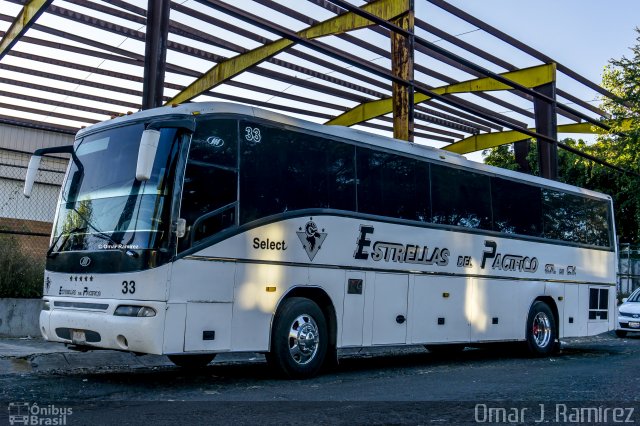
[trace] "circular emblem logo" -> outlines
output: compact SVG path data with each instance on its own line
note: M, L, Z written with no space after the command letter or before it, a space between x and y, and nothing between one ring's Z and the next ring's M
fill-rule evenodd
M90 265L91 261L91 260L89 257L85 256L80 259L80 264L82 267L86 267Z
M305 231L308 237L309 236L315 236L318 232L318 228L316 224L312 221L309 221L305 226Z
M225 143L224 140L218 137L210 136L212 137L207 138L207 143L212 146L218 148L224 146Z

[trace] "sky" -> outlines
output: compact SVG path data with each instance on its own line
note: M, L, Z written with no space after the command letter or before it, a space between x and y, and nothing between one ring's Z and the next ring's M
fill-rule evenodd
M633 28L640 26L640 0L475 0L447 0L452 4L479 18L540 51L596 83L600 83L603 69L610 59L629 55L629 47L635 44L637 35ZM469 24L452 16L425 0L415 0L416 16L521 68L541 64L538 60L524 54ZM141 42L93 29L90 33L95 39L141 53L145 51ZM596 105L598 101L596 93L559 73L558 87ZM421 30L416 30L418 35L477 62L495 72L504 72L501 68L460 50L451 44ZM277 0L303 13L310 13L319 20L332 16L329 12L303 0ZM459 80L470 79L469 75L417 53L416 57L422 63ZM69 60L86 61L89 65L137 73L141 69L119 64L114 65L99 59L69 55ZM173 61L202 72L206 71L212 64L202 60L180 57L174 52L168 52ZM267 17L273 12L248 0L227 0L232 4ZM274 90L288 91L306 95L305 91L282 82L270 82ZM507 93L497 95L524 108L532 109L531 103ZM179 0L184 5L214 15L218 13L192 0ZM16 14L20 6L0 0L0 13ZM185 40L180 41L206 50L233 56L233 52L225 52L211 46ZM296 30L301 29L306 25L294 20L286 21L280 14L276 21ZM373 43L389 43L369 30L360 30L359 35L367 37ZM36 53L47 48L26 44L18 44L16 49ZM363 58L387 67L388 60L363 52ZM216 28L204 26L198 29L223 37L234 37ZM58 27L61 21L45 14L38 22ZM180 84L190 84L191 78L171 75L166 80ZM66 31L88 31L86 27L63 21ZM103 76L78 74L79 78L101 81L106 80ZM116 23L143 31L144 27L115 19ZM5 57L2 62L17 64L21 61L14 57ZM79 8L71 4L57 0L54 4L70 8ZM497 111L526 122L522 116L505 111ZM128 0L146 8L147 0ZM294 62L300 62L286 53L278 56ZM271 101L271 95L257 95L256 99ZM237 78L246 82L255 77L248 74ZM427 84L438 85L442 84L421 76ZM471 95L466 96L482 106L482 101ZM21 77L9 72L0 73L13 78ZM0 29L6 29L9 23L0 21ZM178 14L171 17L190 23ZM364 4L364 0L350 0L355 4ZM256 47L245 40L245 48ZM121 79L113 84L129 84ZM237 36L229 41L241 43ZM55 41L55 37L37 34ZM219 89L237 92L237 88ZM18 89L22 92L31 93L30 89ZM126 98L132 103L138 99ZM258 80L254 80L255 84L264 84ZM79 91L91 91L81 87ZM281 98L272 102L284 102ZM273 68L269 63L262 66ZM7 87L0 83L0 89ZM433 146L443 146L442 142Z
M452 4L479 18L547 55L596 83L600 83L603 69L610 59L630 55L629 48L634 45L639 34L633 29L640 26L640 0L528 0L447 0ZM571 85L571 89L584 90L580 85L566 79L559 82L564 86ZM466 41L477 40L479 33L470 33L459 37ZM501 48L502 43L494 43L494 47ZM594 95L591 91L586 90L582 93ZM520 64L525 65L526 59L524 57Z
M594 82L600 84L603 70L611 58L618 59L631 55L629 48L637 43L636 38L640 35L634 29L640 26L640 0L528 0L446 0L451 4L480 19L532 47ZM432 16L441 28L448 27L447 31L522 68L540 63L528 55L524 55L493 37L479 31L470 24L464 23L423 0L416 0L416 15ZM563 89L594 105L599 105L598 94L558 72L558 87ZM570 137L594 141L596 136L580 134L560 134L559 138ZM466 157L481 162L481 156L476 153ZM560 99L563 103L575 107L571 102ZM508 115L514 115L506 111L499 111ZM563 124L563 118L559 117L559 124ZM496 67L484 63L490 69Z

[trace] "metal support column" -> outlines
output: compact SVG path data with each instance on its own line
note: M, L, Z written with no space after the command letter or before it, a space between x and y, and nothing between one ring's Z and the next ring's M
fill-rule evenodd
M170 8L170 0L148 0L144 74L142 105L142 109L147 109L161 106L163 103L163 95L166 55L168 35Z
M557 133L556 96L556 86L554 81L534 88L537 91L553 99L555 102L549 102L536 98L534 100L534 105L536 132L557 140ZM557 149L557 144L544 141L538 141L538 157L540 176L549 179L557 180L558 176Z
M394 82L392 100L393 98L394 138L412 142L414 137L414 89L412 85L404 85ZM391 32L391 49L392 71L393 75L408 81L413 82L414 76L414 39L413 35L407 36L397 33ZM408 12L390 22L408 31L413 34L414 30L414 1L411 0Z
M528 161L528 157L530 150L530 146L531 144L529 139L514 142L514 152L516 164L518 165L518 171L525 173L531 174L532 170Z

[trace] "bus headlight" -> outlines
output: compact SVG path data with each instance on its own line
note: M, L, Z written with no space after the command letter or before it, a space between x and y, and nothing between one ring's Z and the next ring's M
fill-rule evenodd
M142 317L154 317L156 314L156 312L153 308L144 306L121 305L116 308L114 315L117 316Z

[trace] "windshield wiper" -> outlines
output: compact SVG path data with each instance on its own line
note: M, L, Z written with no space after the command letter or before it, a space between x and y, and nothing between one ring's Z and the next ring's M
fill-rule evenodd
M48 249L46 255L47 258L51 257L55 257L59 252L52 253L58 242L63 235L66 235L61 245L63 247L71 235L80 231L83 231L87 229L86 226L77 226L72 229L66 233L62 233L57 236L51 245Z

